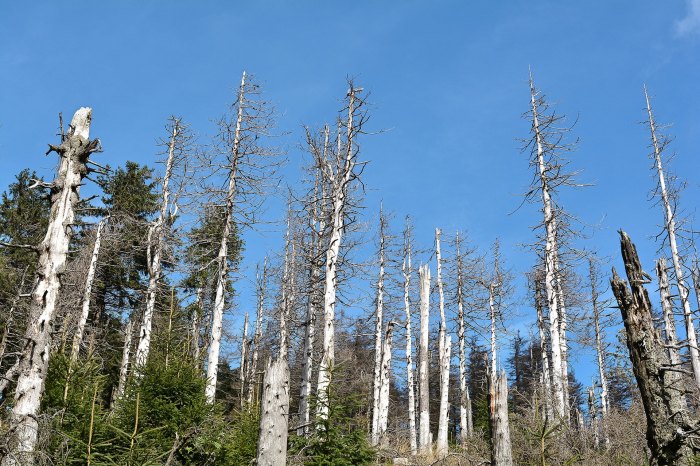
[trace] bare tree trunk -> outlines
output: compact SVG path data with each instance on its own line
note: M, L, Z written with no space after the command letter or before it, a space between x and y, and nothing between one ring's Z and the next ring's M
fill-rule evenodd
M607 373L605 363L607 355L605 349L605 337L601 325L601 311L599 301L599 294L597 290L598 275L592 257L589 261L589 275L591 286L591 302L594 320L595 340L599 377L601 389L600 400L601 398L601 421L603 441L606 447L610 445L607 433L607 423L609 406L608 393ZM596 430L596 446L598 446L598 430ZM595 405L595 396L593 402Z
M508 396L507 377L504 370L499 373L494 373L489 369L487 373L489 378L489 397L491 436L491 464L495 466L512 466L513 462L509 427L508 412Z
M388 322L382 348L381 381L378 408L377 435L378 443L386 443L385 435L388 427L389 401L389 396L391 376L392 348L392 335L394 323Z
M667 232L677 284L678 292L684 316L690 358L695 384L700 390L700 352L698 348L697 339L689 298L689 290L685 282L683 266L678 247L676 235L676 224L674 207L668 193L662 161L663 144L657 136L657 126L653 116L650 100L645 86L644 91L654 154L654 158L658 177L658 187L664 210L665 223L664 228Z
M260 466L277 466L286 464L288 428L289 396L289 370L286 360L278 357L273 361L269 361L265 373L263 385L263 401L262 399L259 439L256 464Z
M245 396L245 392L248 382L247 377L248 371L247 362L249 345L248 334L249 315L247 311L245 314L241 344L241 354L239 374L240 384L240 405L243 409L246 400Z
M431 453L430 417L429 410L429 356L428 349L429 327L430 289L430 271L428 265L423 265L419 267L420 290L420 326L419 365L418 369L419 375L419 398L420 402L419 419L419 437L418 446L420 454L427 455Z
M381 413L380 406L380 395L382 384L383 365L382 344L383 315L384 293L385 255L385 225L386 221L382 210L380 208L380 224L379 239L380 243L379 252L379 274L377 284L377 288L375 318L375 361L373 387L372 431L371 436L372 445L378 445L382 432L380 432L379 419Z
M146 306L140 328L138 344L135 355L135 365L136 371L138 375L148 359L150 348L152 323L159 282L161 277L163 244L165 239L167 216L170 205L169 196L170 198L169 184L172 173L177 139L181 130L180 120L173 119L172 130L168 146L168 155L166 163L166 169L163 181L161 205L158 217L150 227L148 232L147 261L149 277L149 282L147 292Z
M473 428L472 424L471 403L466 378L465 330L464 299L463 293L464 277L463 263L461 253L461 239L458 232L455 240L457 264L457 295L458 317L459 368L460 398L460 442L465 445L467 439L472 435Z
M75 206L79 200L79 193L82 180L89 170L87 166L90 154L98 150L99 140L89 141L89 134L92 112L90 108L82 107L74 114L68 133L59 146L49 146L60 155L56 179L51 184L51 211L46 236L37 248L39 255L36 284L32 292L28 323L21 355L19 373L10 423L11 442L8 454L2 461L3 466L32 463L38 432L38 416L48 366L51 341L52 322L61 288L61 278L64 272L69 245L72 235Z
M116 407L116 404L124 395L126 389L126 385L128 377L128 372L130 361L131 347L132 343L134 323L130 316L125 329L124 342L120 367L118 384L117 389L112 402L112 408Z
M611 286L621 312L625 327L629 352L647 420L647 441L651 454L650 465L692 465L700 450L692 439L698 428L697 422L691 418L688 412L683 387L676 383L669 357L662 338L653 323L652 308L647 292L643 285L649 282L648 276L643 270L635 247L628 235L620 230L622 256L630 286L619 277L614 267L612 273Z
M225 303L225 295L228 278L228 243L233 227L233 212L234 202L237 191L238 164L240 160L241 128L243 118L245 91L246 73L243 72L238 95L238 108L233 142L230 151L230 159L231 165L229 175L224 214L225 218L224 228L222 233L217 260L218 268L215 300L211 320L211 338L208 350L206 396L209 403L213 403L216 391L219 358Z
M362 122L355 122L356 113L363 102L358 96L362 89L355 88L352 83L347 95L348 103L347 108L346 135L344 154L336 154L342 158L342 165L337 172L331 169L323 169L332 186L330 195L331 212L329 242L326 250L323 325L323 352L318 372L317 392L318 400L317 418L325 421L328 417L328 390L334 366L335 332L335 313L337 286L337 267L341 244L345 228L345 212L347 201L348 186L355 176L355 168L357 164L357 151L354 145L354 139L360 128ZM339 136L338 145L341 142Z
M201 367L200 364L200 323L204 308L203 295L204 291L202 287L197 287L196 292L196 301L191 320L191 325L190 334L191 332L190 348L191 354L197 368Z
M263 272L262 277L257 270L256 275L257 299L257 305L255 331L253 342L253 350L249 376L250 384L249 384L247 400L249 406L253 404L254 392L257 383L258 363L260 346L262 338L262 324L264 312L265 300L265 291L267 280L267 258L265 258L263 265Z
M101 243L101 234L108 219L106 218L99 222L96 232L96 234L85 286L82 303L82 310L78 324L73 338L70 362L74 363L78 357L85 326L89 315L92 286L93 285Z
M438 430L436 452L438 458L443 458L447 455L448 449L448 422L449 402L448 398L449 388L450 349L448 345L446 322L444 303L444 295L442 275L442 263L440 243L441 229L435 228L435 239L437 270L437 282L439 294L440 325L439 332L439 356L440 378L440 400Z
M544 158L545 154L544 138L540 131L538 111L536 101L536 92L531 78L530 82L531 90L531 107L533 115L533 127L537 147L538 173L540 180L544 217L545 235L545 249L544 253L545 271L545 289L549 312L552 367L551 366L555 416L568 419L568 411L565 401L565 393L567 382L564 378L563 369L561 330L559 307L559 298L557 294L558 285L557 280L557 223L553 208Z
M411 455L417 454L417 445L415 409L414 375L412 343L412 323L410 303L410 283L412 266L411 265L411 237L410 226L407 224L404 234L404 258L402 268L404 281L403 285L406 335L406 349L405 353L406 357L407 377L408 403L408 417Z

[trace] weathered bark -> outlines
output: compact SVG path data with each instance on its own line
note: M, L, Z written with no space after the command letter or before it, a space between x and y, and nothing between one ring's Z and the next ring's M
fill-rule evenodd
M24 344L20 358L20 366L10 424L11 443L8 454L2 461L2 465L32 464L38 433L38 415L48 367L53 319L61 288L61 278L65 270L66 260L74 222L74 209L79 199L79 193L82 180L89 171L87 165L90 154L98 150L99 140L88 140L92 113L91 108L83 107L74 114L69 130L58 147L50 146L50 150L56 151L59 155L59 164L56 178L51 185L51 213L46 235L38 247L39 256L36 283L31 295L28 325L25 333Z
M419 433L418 448L420 453L424 455L431 453L431 440L430 425L429 402L429 356L428 349L429 327L430 289L430 271L427 265L423 265L419 267L420 290L420 323L419 364L418 370L419 380Z
M265 371L263 386L259 439L256 464L260 466L277 466L286 464L288 428L289 396L289 369L286 360L277 357L274 361L270 360Z
M440 401L438 423L438 430L436 446L436 453L438 458L442 458L446 456L448 451L448 417L449 405L448 401L449 385L449 373L450 363L449 359L450 351L448 344L445 312L444 305L444 295L442 275L441 240L441 229L435 228L435 239L437 271L437 281L439 296L439 302L440 320L438 348L439 356L440 378Z
M192 312L190 334L190 352L195 363L196 367L200 367L200 353L201 349L200 344L200 324L204 308L203 295L204 291L202 287L197 287L195 292L196 300L194 308Z
M241 355L239 372L240 386L240 405L243 409L246 400L245 396L247 384L250 382L247 380L248 368L248 356L249 344L248 333L249 315L247 311L245 314L241 344Z
M347 95L347 119L345 123L346 131L344 153L336 154L343 159L337 170L324 166L324 173L331 185L330 200L331 209L330 218L330 230L326 249L323 320L323 335L322 356L318 372L317 392L318 400L317 416L320 421L328 419L329 401L327 397L335 359L335 312L337 288L337 269L341 243L345 229L345 213L347 206L347 197L349 185L356 175L355 170L357 163L357 150L355 146L355 137L360 130L361 122L356 122L357 112L362 103L358 95L362 90L351 85ZM338 141L339 148L341 144L339 136Z
M289 344L289 336L288 323L289 317L293 308L295 296L294 292L295 254L295 247L294 242L291 236L292 223L291 200L287 216L287 229L285 239L285 246L284 269L282 281L282 303L281 314L279 320L280 335L279 340L279 355L281 359L288 360Z
M231 164L229 170L228 187L225 200L224 218L224 226L221 236L217 261L217 277L216 292L211 321L211 339L209 343L207 363L207 373L206 396L209 403L214 403L218 374L218 368L225 302L225 294L228 281L228 252L230 236L233 230L233 215L234 203L237 192L238 172L241 153L241 127L243 120L245 103L246 73L243 72L238 94L237 114L233 141L229 150L229 160Z
M698 428L698 424L688 413L683 388L676 384L672 366L662 338L653 323L652 308L647 291L642 284L649 282L648 276L643 270L635 247L628 235L621 230L621 251L629 284L618 276L614 267L612 273L611 286L621 312L627 336L627 344L645 412L647 423L647 443L651 452L650 465L694 465L695 457L700 451L691 438Z
M412 338L412 320L410 302L411 258L411 252L412 248L411 241L410 227L407 225L404 234L404 258L402 266L403 277L404 279L403 285L406 335L406 349L405 353L406 359L408 400L408 417L411 455L417 454L417 444L415 414L414 370L413 363Z
M678 248L676 233L676 226L675 207L672 203L667 186L662 160L663 143L659 139L657 132L657 125L654 119L649 97L645 86L644 90L653 150L653 156L658 177L658 191L660 195L664 212L664 229L667 233L675 275L678 294L683 311L690 359L695 383L700 390L700 351L698 347L697 338L689 297L689 289L684 280L684 271L681 257Z
M378 409L377 432L378 443L386 443L385 435L388 427L389 403L389 396L391 377L392 345L392 335L394 323L388 321L382 347L381 375Z
M162 267L162 256L165 237L168 212L170 205L170 192L169 185L172 174L177 140L181 131L180 120L174 119L172 126L170 138L168 145L168 153L162 189L160 210L157 218L148 230L147 262L149 281L146 297L146 305L139 332L139 338L134 360L136 373L139 374L149 357L153 317Z
M92 288L96 271L101 243L101 236L105 225L108 219L106 218L99 222L96 232L94 244L84 290L82 304L81 313L73 339L70 360L72 364L77 360L85 327L89 314Z
M557 225L545 162L545 144L544 137L541 132L534 84L531 78L530 82L531 92L531 107L533 119L532 125L536 144L538 174L541 190L545 232L545 248L544 252L545 274L544 282L547 302L549 310L551 350L552 364L551 371L555 416L568 418L565 391L568 384L564 378L562 352L560 301L557 291L559 287L557 279Z
M512 466L513 462L509 427L508 412L508 396L507 377L505 371L494 374L489 368L488 372L489 394L489 418L491 430L491 464L495 466Z
M378 445L381 434L379 424L380 410L380 395L382 384L383 365L382 342L384 293L385 257L385 218L382 210L380 208L379 251L379 273L377 283L375 318L375 360L373 386L373 395L372 426L371 437L372 445Z

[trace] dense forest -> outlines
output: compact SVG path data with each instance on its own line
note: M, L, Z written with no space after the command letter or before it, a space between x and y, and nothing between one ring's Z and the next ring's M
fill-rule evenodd
M659 225L657 262L641 264L632 239L620 230L620 255L608 263L586 242L582 222L566 207L562 194L586 185L578 176L586 162L576 158L576 130L531 79L523 88L522 111L531 133L512 136L524 141L520 160L530 168L529 188L518 202L534 205L533 229L521 232L532 265L524 277L514 273L496 235L489 249L473 245L465 231L444 231L436 224L433 244L418 244L410 216L365 203L364 174L372 168L372 155L363 151L371 110L369 92L350 79L337 112L320 127L303 126L295 136L304 150L305 170L292 180L282 176L287 154L277 146L277 114L254 77L244 73L227 113L215 120L212 135L195 134L185 117L173 116L164 122L159 154L113 167L99 138L91 132L93 108L81 107L66 121L59 115L57 140L49 141L47 155L57 160L53 180L42 179L31 166L17 174L0 199L0 454L3 466L84 464L95 465L337 465L396 464L412 465L699 464L700 354L695 326L700 297L700 262L679 181L672 173L670 139L656 119L650 94L641 92L648 141L638 141L638 153L649 153L653 175L651 202ZM269 222L264 208L273 198L286 204L286 217L277 223L284 243L252 271L240 268L249 232ZM596 357L593 381L575 378L571 349L586 348ZM237 300L239 284L254 283L254 300ZM514 305L515 295L527 295L528 306ZM52 128L37 128L37 134L51 134Z

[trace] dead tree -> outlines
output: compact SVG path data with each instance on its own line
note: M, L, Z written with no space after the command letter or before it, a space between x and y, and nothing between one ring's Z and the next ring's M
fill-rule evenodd
M148 230L147 255L147 264L149 279L148 288L146 294L146 305L140 327L137 347L134 360L137 374L142 370L147 361L150 350L153 317L158 290L158 286L161 279L162 263L166 233L169 221L176 213L177 207L171 205L171 189L170 185L175 164L182 161L186 145L190 138L186 132L186 128L182 125L181 120L173 117L168 127L170 135L167 145L167 153L165 173L163 178L160 209L157 218L150 226Z
M213 197L221 197L220 201L223 206L223 225L217 255L216 290L214 303L211 315L211 338L208 346L206 395L209 402L213 403L216 391L224 312L226 305L226 291L228 286L230 269L229 258L230 241L236 225L249 225L257 222L257 212L265 197L266 188L274 184L275 172L280 162L276 157L277 153L260 145L262 138L269 136L273 123L274 112L268 104L260 98L261 91L259 86L251 81L243 71L236 101L232 107L231 114L220 119L216 148L221 160L214 160L214 174L224 172L227 183L226 192L216 191Z
M508 394L507 377L505 371L495 373L489 368L487 372L489 389L489 417L491 436L491 464L494 466L512 466L513 462L508 415Z
M44 240L34 249L39 254L36 283L32 292L28 323L21 355L19 361L19 370L10 424L11 442L9 452L2 461L3 466L32 463L38 432L38 417L48 366L54 315L61 290L61 277L64 273L70 240L72 236L76 205L79 201L79 194L83 179L89 172L90 155L99 150L99 139L90 140L89 135L92 112L91 108L83 107L74 114L69 129L58 146L49 145L49 152L54 151L60 156L56 179L49 185L51 192L51 210L48 228Z
M378 444L385 441L385 435L388 427L389 405L389 396L391 377L392 347L392 335L394 322L388 322L382 345L381 355L382 355L380 379L380 387L378 407L377 434Z
M427 264L419 267L420 293L420 326L419 349L418 357L419 361L418 371L419 381L419 432L418 449L420 454L427 455L432 452L431 441L430 422L429 399L429 355L428 351L429 327L430 291L430 270Z
M289 398L289 370L287 362L284 358L280 357L268 362L264 377L259 437L256 464L260 466L277 466L286 464L288 428Z
M676 215L676 205L674 191L667 183L667 177L663 165L663 153L669 141L659 131L658 125L654 118L649 96L646 87L644 87L647 114L651 137L652 152L651 157L654 162L654 168L658 177L655 193L660 199L664 214L664 225L663 230L666 235L669 244L679 299L683 310L689 353L695 384L700 390L700 351L698 347L697 338L689 297L689 289L684 278L684 268L678 244L678 221Z
M412 319L410 295L410 283L412 272L411 260L412 252L411 227L407 216L404 232L404 239L402 271L403 275L403 292L405 317L406 347L405 354L406 358L407 380L408 402L408 418L411 455L417 454L417 443L415 417L415 407L416 405L414 387L414 369L412 343Z
M602 429L600 428L605 446L609 446L609 440L607 432L607 426L609 407L608 385L607 378L606 361L607 357L606 344L606 337L604 332L603 311L605 304L600 302L600 294L598 288L598 270L593 258L589 256L589 278L591 290L591 307L594 326L595 348L596 352L600 386L601 416L600 422ZM598 440L598 430L596 425L596 447ZM595 393L593 393L594 398L593 403L595 406Z
M364 110L365 101L362 95L363 89L355 87L351 81L346 97L346 119L338 123L343 129L345 134L338 134L337 149L325 159L322 156L323 152L309 136L311 150L323 175L324 181L329 184L330 218L328 228L327 244L325 246L323 320L323 334L322 355L318 373L317 392L318 400L317 419L322 422L328 418L329 401L327 397L335 360L335 313L337 292L338 268L342 242L346 226L346 217L349 201L348 196L351 185L357 181L359 168L357 137L361 132L367 117Z
M696 457L700 452L694 441L699 425L689 414L683 388L677 383L673 372L680 369L672 366L665 344L653 322L652 307L644 284L650 282L650 277L643 270L634 244L625 232L620 231L621 241L621 251L629 284L619 276L613 267L612 273L611 286L623 318L627 339L627 344L646 416L647 430L646 434L648 446L651 452L650 465L694 465Z
M246 399L245 395L247 386L251 382L247 379L248 373L248 355L250 343L248 336L249 315L247 311L244 317L243 329L241 337L240 365L239 370L240 394L240 405L242 409L245 405Z
M437 274L437 284L439 296L440 325L439 329L438 344L440 376L440 400L438 420L438 432L436 446L436 454L438 458L444 458L448 452L448 422L449 402L448 398L449 390L450 358L450 345L451 340L448 340L446 324L444 290L442 272L441 239L441 229L435 228L435 247Z
M261 275L259 269L259 265L256 274L256 293L257 303L255 329L253 340L253 347L251 361L249 368L249 372L247 377L249 381L247 393L247 400L248 406L252 406L254 399L254 392L257 384L258 362L260 351L260 347L262 340L262 334L263 320L265 308L265 296L267 280L268 266L266 257L263 263L263 270Z
M458 321L459 366L460 402L460 439L462 443L466 442L467 438L471 436L473 432L472 412L470 395L467 383L466 370L466 366L467 362L465 349L466 345L465 336L465 302L466 266L462 249L462 239L458 232L455 238L455 262L456 284L456 292L458 313L457 317Z
M387 219L382 209L380 207L379 224L379 272L378 274L375 306L375 343L373 393L372 420L372 426L371 437L372 445L378 445L380 438L379 426L380 406L380 394L382 385L383 363L383 346L382 342L384 298L385 256L385 247Z

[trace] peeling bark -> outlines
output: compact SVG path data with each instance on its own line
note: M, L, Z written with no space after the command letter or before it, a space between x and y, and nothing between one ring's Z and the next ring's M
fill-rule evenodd
M2 461L2 466L32 464L38 433L38 415L48 367L51 342L52 323L61 288L61 279L64 272L69 245L72 235L76 204L79 200L80 185L88 172L87 164L90 154L98 150L99 140L89 140L89 135L92 112L91 108L83 107L74 114L69 130L59 147L50 146L50 150L56 151L59 155L59 164L56 178L51 186L51 213L46 235L38 247L39 253L36 284L32 292L28 323L24 339L25 343L20 356L19 373L10 423L11 444L8 454Z
M423 265L419 268L420 286L420 336L419 351L418 355L419 361L418 373L419 377L419 438L418 445L419 453L426 455L431 453L431 439L429 405L429 358L428 347L429 329L430 287L430 271L427 265Z

